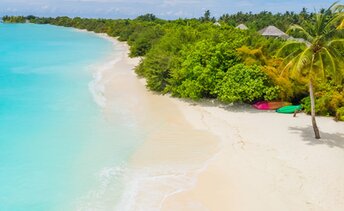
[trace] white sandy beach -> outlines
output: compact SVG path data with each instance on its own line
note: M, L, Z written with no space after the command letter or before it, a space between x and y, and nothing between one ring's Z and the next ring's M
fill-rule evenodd
M113 40L122 50L121 58L102 71L101 83L105 86L101 91L105 98L104 115L119 108L130 118L134 118L139 126L145 128L145 140L131 159L126 184L125 193L117 206L117 210L167 210L171 211L196 210L224 211L235 210L245 211L270 210L313 210L336 211L344 210L344 124L325 117L318 118L318 122L323 138L319 141L313 138L310 117L301 113L295 118L290 115L284 115L273 112L261 112L248 107L225 107L206 102L197 104L152 93L145 88L143 80L137 78L133 71L140 59L128 59L128 45Z

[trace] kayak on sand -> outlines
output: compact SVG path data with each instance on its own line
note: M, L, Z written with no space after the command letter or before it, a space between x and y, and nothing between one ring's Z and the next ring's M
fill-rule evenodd
M261 101L256 103L252 106L255 108L259 110L275 110L285 106L291 105L291 103L285 102L273 102Z
M289 114L297 112L295 111L300 111L302 108L302 106L300 105L292 105L288 106L285 106L276 110L276 112L280 113Z

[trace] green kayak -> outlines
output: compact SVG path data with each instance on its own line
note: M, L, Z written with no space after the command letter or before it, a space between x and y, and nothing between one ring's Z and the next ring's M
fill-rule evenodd
M285 106L280 108L276 110L276 112L280 113L291 114L289 113L294 113L295 111L299 111L303 108L302 107L301 105L293 105L289 106Z

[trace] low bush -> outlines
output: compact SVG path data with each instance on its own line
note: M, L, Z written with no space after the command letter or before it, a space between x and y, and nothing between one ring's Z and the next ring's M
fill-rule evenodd
M247 66L240 64L229 69L225 75L222 81L218 85L217 89L218 99L224 102L230 103L235 102L242 102L249 103L260 100L273 100L278 98L280 90L278 86L275 86L264 72L262 72L258 66Z
M342 85L337 85L336 86L334 82L322 82L317 88L317 90L315 94L315 110L317 115L330 116L343 116L342 111L343 111L344 103L344 86ZM305 112L309 113L311 112L310 105L310 99L311 98L307 97L301 101L305 110Z

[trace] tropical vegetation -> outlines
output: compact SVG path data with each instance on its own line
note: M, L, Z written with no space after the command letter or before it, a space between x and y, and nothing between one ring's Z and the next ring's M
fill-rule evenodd
M344 8L342 5L334 4L331 7L316 14L313 19L304 21L304 26L295 24L290 27L288 31L296 33L304 39L304 42L296 41L291 41L284 44L279 52L287 52L284 61L285 65L285 69L290 69L294 75L294 76L303 78L308 82L310 95L309 99L311 116L312 116L312 123L316 139L320 139L320 135L315 118L315 109L314 86L317 81L330 80L340 85L342 84L342 78L344 74L343 57L344 44L343 33L339 26L344 19L344 15L342 11ZM325 96L332 92L329 89Z

